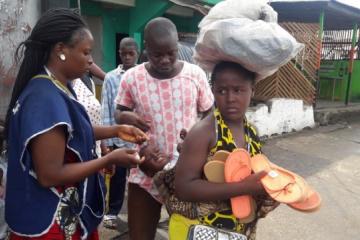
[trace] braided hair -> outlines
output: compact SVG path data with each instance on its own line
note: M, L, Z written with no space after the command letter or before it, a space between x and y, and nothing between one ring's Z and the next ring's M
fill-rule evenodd
M76 44L79 39L77 36L80 32L80 37L85 34L85 29L89 28L79 14L73 9L58 8L56 9L51 9L43 14L34 27L29 37L24 41L20 43L15 52L15 60L17 64L21 62L14 86L9 106L7 112L5 124L5 139L8 139L8 130L10 114L18 98L31 79L33 77L40 72L49 60L50 54L53 48L57 43L61 42L67 45L72 46Z

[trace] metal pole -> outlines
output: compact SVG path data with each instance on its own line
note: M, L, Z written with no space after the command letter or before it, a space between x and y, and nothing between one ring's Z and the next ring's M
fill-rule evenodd
M79 8L79 13L81 16L81 0L77 0L78 10Z
M352 75L354 60L355 49L357 37L358 25L356 24L354 24L352 35L352 44L351 49L349 55L349 61L348 74L348 78L346 92L345 101L345 105L348 105L350 98L351 83L352 79Z
M321 60L322 42L324 30L324 26L325 14L323 9L320 14L319 21L319 26L318 45L318 49L316 71L316 87L315 98L313 106L315 109L316 105L316 101L319 97L320 83L320 79L319 72L321 64Z

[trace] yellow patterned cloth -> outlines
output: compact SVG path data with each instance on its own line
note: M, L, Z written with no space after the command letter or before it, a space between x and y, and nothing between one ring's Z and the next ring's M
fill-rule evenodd
M216 108L214 111L214 116L216 120L216 131L217 139L216 143L210 151L210 157L216 152L220 150L225 150L231 152L237 147L230 129L228 127L222 117L219 110ZM244 118L244 131L245 133L244 138L247 145L247 150L250 154L252 156L256 154L261 153L261 144L255 128Z
M209 215L203 216L199 218L201 223L217 227L219 227L235 231L249 236L253 225L252 223L246 224L240 223L237 219L232 213L229 201L227 201L228 205L228 209L227 210L215 212ZM231 152L237 148L234 138L230 129L226 124L221 115L220 111L216 108L214 111L214 116L216 120L216 133L217 139L215 144L210 151L209 157L215 153L220 150L225 150ZM256 132L255 128L244 118L244 138L246 145L246 149L250 154L252 156L256 154L261 153L261 144Z
M246 235L249 240L255 239L256 233L256 226L258 218L264 217L269 212L273 210L277 206L274 201L270 200L266 197L255 199L258 206L256 219L252 222L247 224L240 223L232 213L230 203L230 201L218 202L222 206L220 211L215 211L209 214L203 215L200 212L209 212L207 208L201 211L202 204L198 205L197 211L199 214L198 219L192 220L178 214L172 214L169 223L169 236L171 240L182 240L186 239L188 230L191 224L197 224L199 223L238 232ZM216 121L216 131L217 139L209 154L209 158L216 152L220 150L225 150L231 152L237 148L232 134L222 117L218 109L215 109L214 114ZM246 119L244 119L244 137L246 144L246 148L250 155L252 156L261 152L261 144L254 127L250 125Z
M169 240L185 240L187 239L188 231L191 225L200 224L200 221L199 221L195 219L190 219L176 213L171 215L169 222L169 226L168 230L169 236Z

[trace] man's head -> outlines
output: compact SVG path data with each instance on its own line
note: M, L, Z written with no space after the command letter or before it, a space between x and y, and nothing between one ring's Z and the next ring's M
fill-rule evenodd
M119 55L123 64L123 68L126 70L134 66L137 62L139 53L138 46L134 39L132 38L124 38L120 41L119 48Z
M176 27L173 22L166 18L159 17L152 20L146 25L144 32L144 41L148 59L151 67L153 71L160 75L171 75L175 70L175 65L177 61L178 55L178 36Z

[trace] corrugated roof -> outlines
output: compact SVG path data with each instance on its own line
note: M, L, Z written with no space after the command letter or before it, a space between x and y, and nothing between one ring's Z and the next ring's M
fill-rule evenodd
M197 0L168 0L178 5L191 8L196 10L200 12L205 15L206 15L211 7L212 6L203 2L205 1Z
M325 11L325 29L351 29L355 23L360 24L360 0L270 0L270 5L279 13L279 21L312 22L319 22L320 11ZM176 4L192 8L206 14L210 7L209 1L201 0L168 0Z
M269 0L269 2L336 2L352 7L359 8L360 10L360 0Z
M270 4L278 13L280 22L284 21L307 22L319 22L320 11L324 11L325 15L325 29L352 29L354 23L360 24L360 0L356 0L356 3L352 0L272 0Z

